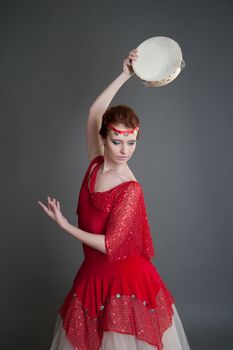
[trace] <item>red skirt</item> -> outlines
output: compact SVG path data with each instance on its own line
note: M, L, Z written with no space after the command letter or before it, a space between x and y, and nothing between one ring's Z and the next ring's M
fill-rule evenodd
M114 263L109 263L104 254L100 254L97 260L84 260L74 279L73 284L60 309L50 350L160 350L189 350L190 348L172 296L154 265L149 260L142 256L137 256L118 261Z

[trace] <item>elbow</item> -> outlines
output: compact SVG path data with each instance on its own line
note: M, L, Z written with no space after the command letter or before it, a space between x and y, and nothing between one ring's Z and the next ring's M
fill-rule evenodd
M97 107L96 109L96 107L93 103L89 108L88 113L89 115L93 115L96 114Z
M101 107L103 106L91 105L89 108L88 112L88 116L89 118L96 117L97 117L98 120L100 116L101 118L102 116L105 111L105 108Z
M91 105L88 111L88 117L92 115L93 113L93 107Z
M96 117L97 113L96 108L92 106L91 106L88 111L88 119L94 119L92 118Z

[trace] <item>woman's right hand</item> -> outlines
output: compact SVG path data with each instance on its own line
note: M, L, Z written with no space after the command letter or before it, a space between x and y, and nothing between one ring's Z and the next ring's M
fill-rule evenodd
M128 56L123 62L123 72L131 76L131 75L135 73L134 72L132 66L132 61L136 61L138 57L138 54L137 49L132 49L134 50L131 50Z
M48 204L47 206L40 201L38 201L38 203L47 215L58 224L61 228L65 228L65 224L69 222L67 220L62 214L60 208L60 201L59 203L54 197L52 201L48 195L47 200L48 198Z

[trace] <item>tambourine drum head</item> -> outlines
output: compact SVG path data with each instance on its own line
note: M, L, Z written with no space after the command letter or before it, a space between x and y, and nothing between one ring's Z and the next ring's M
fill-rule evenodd
M141 43L137 48L138 52L138 56L137 61L132 61L132 67L137 77L141 79L145 86L160 86L165 85L175 79L180 72L182 67L182 62L184 62L182 58L182 52L180 47L177 42L172 39L166 37L158 36L149 39Z

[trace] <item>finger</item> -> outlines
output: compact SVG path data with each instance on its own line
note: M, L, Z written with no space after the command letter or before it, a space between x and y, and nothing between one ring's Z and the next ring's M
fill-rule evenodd
M51 217L52 217L52 213L42 202L38 201L38 203L42 208L45 212L47 214Z
M138 56L132 55L129 56L130 59L135 61L136 59L137 61Z
M51 204L51 200L49 196L47 197L48 203L48 208L51 209L51 205L49 204Z
M134 50L131 50L129 54L138 54L138 50L136 49L132 49Z
M53 200L52 202L51 200L50 205L53 210L56 205Z
M130 59L128 58L124 60L124 64L125 64L129 65L130 63Z
M134 62L138 59L133 57L129 59L131 65L132 61L134 61Z
M50 213L50 215L55 215L56 210L56 206L52 200L50 203L50 205L48 209L47 213Z
M58 211L57 202L56 204L54 200L51 204L53 213L56 215Z
M57 201L57 205L59 210L60 210L60 203L61 202Z
M138 54L134 52L131 52L129 56L132 57L138 57Z
M135 52L137 51L136 47L135 49L130 50L130 53Z
M55 210L56 204L56 200L54 196L52 203L52 206Z
M55 221L56 219L55 215L53 211L53 208L47 208L46 205L44 205L41 201L37 201L38 203L46 214L53 220Z
M49 210L42 202L38 201L38 203L47 214L50 212L50 208Z
M41 206L44 210L45 206L41 201L37 201L40 206Z

